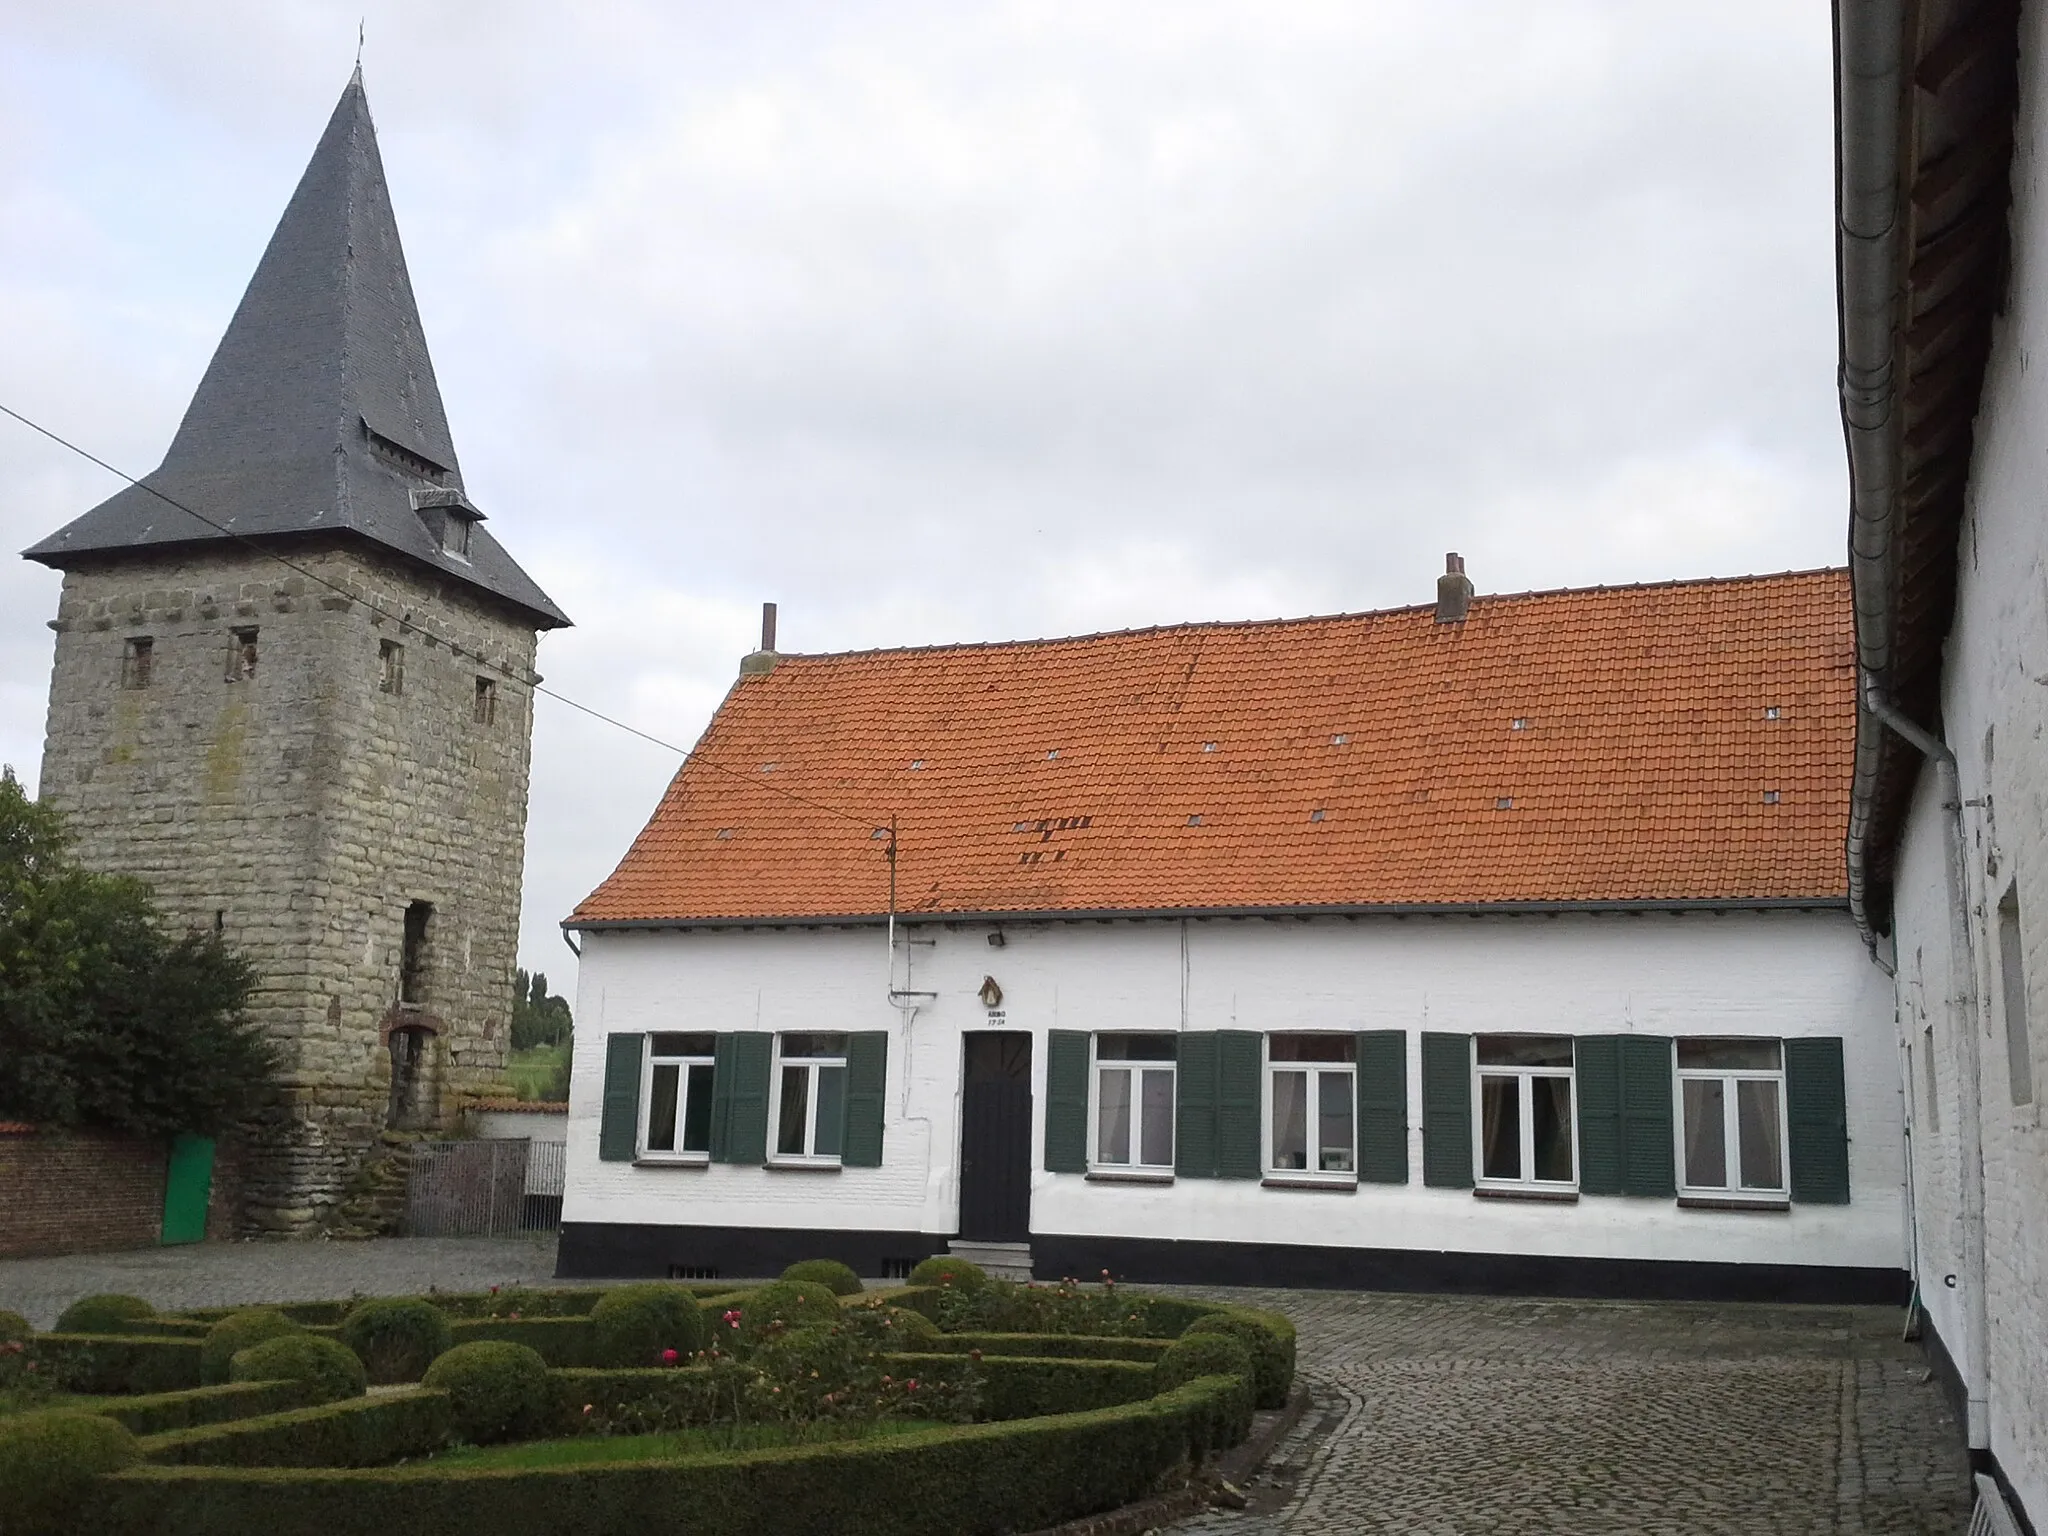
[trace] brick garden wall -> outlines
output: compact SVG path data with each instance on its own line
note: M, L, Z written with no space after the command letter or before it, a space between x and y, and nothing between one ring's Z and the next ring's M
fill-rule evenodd
M160 1235L168 1155L165 1142L84 1132L47 1130L0 1124L0 1258L142 1248L156 1245ZM239 1184L236 1154L225 1144L218 1148L207 1232L210 1240L233 1235Z

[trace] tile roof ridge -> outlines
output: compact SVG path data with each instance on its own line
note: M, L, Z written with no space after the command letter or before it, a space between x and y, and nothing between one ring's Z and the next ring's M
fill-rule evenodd
M1190 620L1051 636L973 641L948 641L914 645L874 646L835 651L779 652L779 664L846 661L902 655L1030 649L1171 634L1194 634L1229 630L1288 627L1388 618L1436 611L1432 601L1378 609L1249 619ZM1679 588L1761 584L1829 576L1847 577L1847 566L1822 566L1733 575L1671 578L1661 580L1475 594L1474 606L1545 599L1593 596Z

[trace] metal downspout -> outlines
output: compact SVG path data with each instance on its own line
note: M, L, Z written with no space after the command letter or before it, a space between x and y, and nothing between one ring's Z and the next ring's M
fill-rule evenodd
M1926 757L1936 769L1945 847L1951 953L1949 999L1950 1026L1957 1053L1961 1249L1968 1445L1974 1450L1988 1449L1988 1311L1986 1289L1985 1201L1982 1147L1977 979L1971 929L1963 798L1955 754L1941 741L1893 708L1875 683L1866 682L1864 701L1868 712Z

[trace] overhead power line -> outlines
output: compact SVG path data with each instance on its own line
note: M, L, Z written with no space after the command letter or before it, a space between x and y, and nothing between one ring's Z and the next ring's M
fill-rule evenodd
M0 401L0 412L63 448L302 577L362 605L366 610L416 631L447 647L456 657L467 657L528 685L535 692L677 755L685 762L696 763L750 785L871 830L873 821L838 809L676 745L538 682L534 676L521 677L503 664L469 650L409 616L391 612L361 594L344 587L251 536L228 527L123 470L35 420Z

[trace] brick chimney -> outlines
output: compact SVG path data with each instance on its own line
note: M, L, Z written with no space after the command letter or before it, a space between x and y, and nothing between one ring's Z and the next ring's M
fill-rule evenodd
M762 606L761 636L759 648L742 658L740 669L742 677L765 674L772 671L781 658L776 650L777 603L765 601Z
M1468 607L1474 591L1473 584L1465 573L1462 555L1452 552L1446 555L1446 572L1438 580L1436 623L1460 623L1467 617Z

